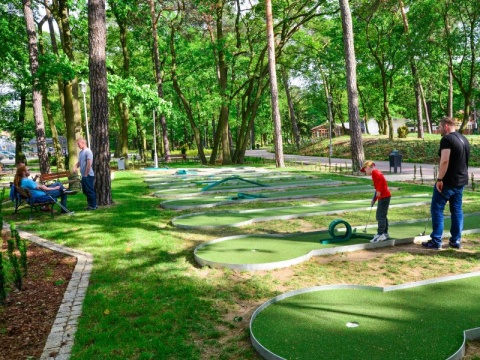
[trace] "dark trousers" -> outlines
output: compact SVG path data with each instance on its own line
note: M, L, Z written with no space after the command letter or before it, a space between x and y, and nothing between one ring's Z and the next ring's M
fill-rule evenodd
M82 188L82 192L86 195L88 204L89 207L94 209L97 208L96 191L95 193L94 182L95 177L93 176L88 176L86 177L82 177L81 182Z
M387 197L389 198L383 198L378 200L376 214L376 219L378 223L377 235L378 234L388 233L388 218L387 218L390 201L391 197Z

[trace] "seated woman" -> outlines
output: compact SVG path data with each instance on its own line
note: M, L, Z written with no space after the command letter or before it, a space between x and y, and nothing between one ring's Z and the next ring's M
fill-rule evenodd
M29 189L34 202L47 202L60 197L61 201L62 213L65 213L66 206L67 200L67 195L72 192L65 189L63 185L59 182L52 184L47 186L42 184L38 184L33 180L29 178L30 173L26 165L20 164L17 168L16 174L14 178L14 185L18 187Z

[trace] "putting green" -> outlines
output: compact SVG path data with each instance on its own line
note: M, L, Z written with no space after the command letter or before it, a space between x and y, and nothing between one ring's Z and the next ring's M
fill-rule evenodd
M203 228L203 229L227 226L237 227L247 225L256 222L284 219L288 219L329 214L352 211L369 211L370 207L370 200L361 200L312 205L299 206L276 208L256 209L252 210L215 212L203 213L196 213L184 215L171 219L174 226L186 228ZM392 197L390 207L412 206L428 204L431 200L431 196L424 195L405 197Z
M175 199L163 201L160 205L164 208L184 210L189 209L205 207L211 207L230 204L231 205L247 201L272 201L303 198L330 195L333 191L338 194L340 193L344 194L349 193L356 193L374 191L370 185L353 185L349 186L340 182L334 182L324 183L321 187L295 189L287 188L282 191L281 188L275 191L266 191L265 187L254 191L248 190L253 195L260 195L262 198L250 199L238 199L238 192L233 192L227 195L214 195L207 192L197 193L194 197L190 197L181 199Z
M337 286L329 286L306 289L282 295L263 305L253 315L250 325L252 343L259 353L269 359L411 359L445 359L461 351L464 344L464 331L480 326L480 289L480 273L473 273L467 278L451 277L449 280L421 286L424 282L385 288ZM480 337L480 328L470 332L470 338Z
M330 180L295 180L283 181L269 182L267 187L257 186L243 182L239 182L238 184L230 184L226 182L212 188L207 191L200 191L202 189L184 184L174 187L168 187L154 192L154 195L158 197L170 197L193 196L198 196L204 193L235 193L241 190L242 192L265 191L272 191L275 189L283 190L289 188L310 187L314 188L315 187L325 186L331 184L339 185L342 182L337 182Z
M395 240L370 245L368 238L353 237L343 243L321 244L322 240L331 239L327 231L323 231L277 235L242 235L216 239L198 246L194 251L195 260L201 265L222 268L230 268L238 270L262 270L286 267L308 260L311 256L341 251L352 244L361 246L352 250L359 250L367 247L390 246L397 242L413 242L415 238L420 239L419 235L425 230L427 218L419 221L390 224L389 230L390 238ZM464 217L464 233L477 231L480 223L480 214L472 214ZM376 225L367 228L367 233L372 239L376 231ZM450 228L450 219L445 217L445 230ZM364 228L357 228L357 233L363 235ZM430 237L426 234L425 240ZM443 235L448 236L447 231Z

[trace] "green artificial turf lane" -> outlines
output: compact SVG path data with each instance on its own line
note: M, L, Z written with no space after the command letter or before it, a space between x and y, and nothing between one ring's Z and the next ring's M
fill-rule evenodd
M192 176L172 175L168 175L164 177L148 177L144 180L148 185L164 184L168 183L173 185L177 182L190 182L204 186L214 183L233 176L240 176L244 179L264 182L284 180L294 180L317 179L313 176L307 175L296 175L285 173L261 172L255 172L257 173L233 174L226 174L198 175ZM234 180L229 183L232 183L236 180Z
M480 326L480 276L457 280L386 292L360 289L322 290L295 295L282 300L267 307L255 318L251 329L254 336L261 345L277 355L287 359L356 359L382 359L446 359L461 347L463 339L463 331ZM357 322L359 327L347 327L347 323Z
M284 218L289 216L296 217L314 216L324 214L330 212L341 211L364 210L369 211L370 205L370 200L365 199L356 201L344 202L337 202L324 204L275 208L270 208L239 211L196 213L185 215L173 219L171 223L175 226L192 227L210 227L233 226L240 226L247 222L249 223ZM411 203L429 203L431 200L431 196L426 196L404 197L395 197L391 199L390 207L399 206Z
M284 236L268 235L249 235L232 238L227 238L223 241L215 240L200 247L195 252L196 256L207 261L225 264L265 264L294 259L307 254L312 250L351 245L369 242L369 238L353 237L344 242L325 244L321 244L322 240L330 239L328 231L290 234ZM413 223L391 224L389 229L390 239L402 239L415 237L425 230L426 221L421 221ZM480 228L480 214L464 217L464 230ZM372 239L376 231L376 227L369 227L366 232ZM445 218L445 230L448 231L450 224L450 219ZM363 235L364 226L356 229L359 234ZM426 236L431 229L431 225L427 229Z
M248 192L242 191L257 196L262 196L262 199L275 200L279 200L291 198L314 197L318 197L326 195L330 195L333 191L338 194L343 193L356 193L374 191L370 185L343 185L333 182L330 184L325 184L321 187L296 189L292 188L279 189L275 191L266 191L268 188L259 188L253 192L251 188ZM218 205L223 204L227 201L233 204L240 202L234 198L238 197L238 193L234 192L223 196L216 196L208 192L200 192L191 197L180 199L167 200L161 203L162 206L174 208L176 207L185 209L190 208L195 208L197 204L202 205L210 204L211 205ZM172 197L170 196L164 196L159 193L155 196L162 197ZM182 196L180 193L176 195Z
M240 181L231 184L228 182L222 184L211 188L207 191L202 191L202 187L195 184L184 184L174 187L169 187L155 192L154 194L159 197L186 196L197 196L204 193L232 192L233 193L240 191L244 192L249 191L267 191L274 188L303 187L313 187L324 186L330 183L338 185L341 183L337 181L313 179L315 180L293 180L285 181L280 179L280 180L272 182L268 182L268 186L260 186ZM262 180L258 180L259 183ZM154 187L152 184L150 187Z

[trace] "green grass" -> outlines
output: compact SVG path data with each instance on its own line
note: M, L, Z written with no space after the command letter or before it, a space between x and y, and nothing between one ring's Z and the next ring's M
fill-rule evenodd
M286 270L253 273L219 269L201 268L194 262L193 251L196 246L219 237L243 234L285 233L326 228L333 217L322 216L284 221L274 221L256 224L242 229L183 230L171 227L170 220L181 213L160 208L161 199L152 196L140 172L117 172L112 187L114 205L91 212L83 211L87 203L82 193L68 198L68 208L76 213L73 217L56 215L52 221L48 214L38 213L32 221L28 221L28 211L22 210L17 216L9 215L9 209L4 208L5 221L14 221L22 230L29 231L60 244L92 253L94 258L94 264L71 359L259 359L249 342L248 321L253 310L261 303L285 291L321 284L350 283L375 285L379 282L402 283L416 276L401 270L406 265L426 270L420 275L433 277L445 271L461 271L465 268L478 266L478 256L460 257L461 252L445 251L443 256L453 259L447 265L435 261L435 255L414 257L411 261L407 256L383 257L389 266L382 271L374 266L381 266L381 261L360 263L347 261L341 256L328 258L326 263L320 264L314 259ZM391 209L391 222L406 218L427 218L428 207L409 212L404 209ZM470 193L465 197L472 202L466 205L466 210L478 208L479 196L475 193ZM349 213L353 224L365 224L366 214ZM425 192L426 186L406 185L400 192ZM357 194L327 195L331 199L355 200ZM367 267L379 273L375 277L365 278L361 271ZM467 239L480 250L478 238L473 235ZM236 209L251 208L251 204L241 204ZM338 175L323 174L327 178L344 178ZM295 173L308 173L305 169Z

